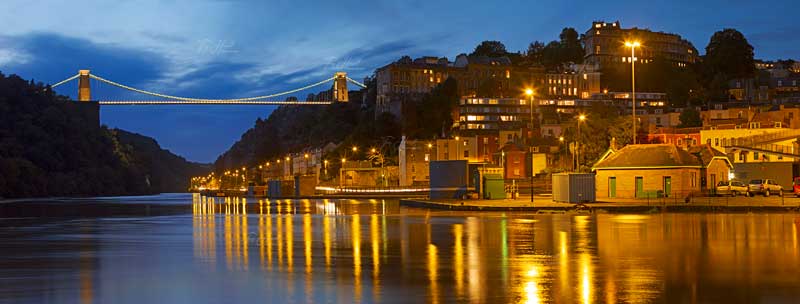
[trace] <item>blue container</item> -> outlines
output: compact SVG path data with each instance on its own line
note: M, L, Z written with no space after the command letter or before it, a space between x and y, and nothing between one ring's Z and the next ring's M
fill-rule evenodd
M574 203L595 202L595 175L591 173L559 173L552 175L552 189L553 201L557 202Z
M430 199L459 199L467 192L468 178L468 168L466 160L449 160L445 161L434 161L430 162Z

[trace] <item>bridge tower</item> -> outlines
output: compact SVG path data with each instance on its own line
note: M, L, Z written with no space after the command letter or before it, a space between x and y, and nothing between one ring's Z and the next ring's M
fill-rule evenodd
M91 101L90 80L90 70L79 70L79 82L78 101L87 102Z
M349 102L347 84L348 81L346 72L336 72L334 77L333 92L333 99L338 102Z

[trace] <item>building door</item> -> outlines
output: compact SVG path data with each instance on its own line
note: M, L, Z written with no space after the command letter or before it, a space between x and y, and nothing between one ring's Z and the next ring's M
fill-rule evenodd
M616 196L616 177L609 177L608 182L609 191L608 196L610 198L615 198Z
M716 175L714 174L710 174L710 183L708 186L709 189L711 189L713 195L716 191L716 184L717 186L716 179Z
M664 176L663 179L663 185L664 197L669 197L671 193L671 177L669 176Z
M635 178L635 197L639 197L643 196L643 178L644 177L638 176L636 177Z

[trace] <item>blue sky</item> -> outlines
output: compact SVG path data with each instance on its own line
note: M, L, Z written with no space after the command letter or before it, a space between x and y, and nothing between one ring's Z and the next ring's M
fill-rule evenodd
M266 94L297 87L330 77L336 70L344 70L357 80L369 75L378 67L405 55L418 56L426 55L454 57L461 52L470 52L481 40L500 40L512 51L524 50L532 40L548 41L556 39L562 27L573 27L582 33L596 20L620 21L623 27L638 27L681 34L702 51L714 31L729 27L741 30L756 49L756 57L766 59L799 58L796 13L800 7L796 1L780 0L765 2L733 0L729 1L479 1L256 1L234 0L106 1L28 1L4 0L0 12L0 72L52 83L73 75L81 68L91 69L94 74L129 85L173 95L207 98L231 98ZM194 161L210 162L231 146L258 117L267 117L274 107L259 106L103 107L101 114L102 123L154 137L163 147ZM144 97L106 86L94 85L92 97L107 99L140 99ZM59 93L75 96L76 83L59 88Z

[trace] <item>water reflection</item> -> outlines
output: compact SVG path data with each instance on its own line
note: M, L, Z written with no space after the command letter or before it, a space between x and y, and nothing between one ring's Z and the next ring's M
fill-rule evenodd
M8 245L0 254L0 302L78 302L82 303L135 302L244 302L441 303L462 302L466 303L729 302L793 302L800 297L800 250L797 242L800 220L796 214L763 214L543 215L508 213L474 213L440 212L400 208L396 202L376 200L260 200L193 196L190 216L103 218L20 223L10 230L13 219L4 219L5 229L0 229L0 242Z

